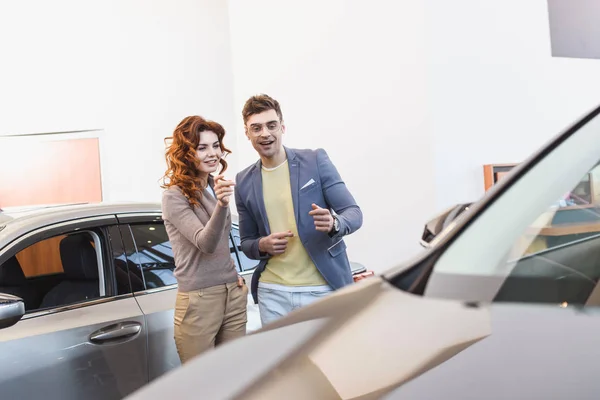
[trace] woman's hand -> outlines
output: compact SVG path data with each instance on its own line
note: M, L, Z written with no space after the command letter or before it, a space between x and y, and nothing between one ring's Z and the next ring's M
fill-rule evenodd
M218 202L221 207L228 207L230 199L231 194L233 194L233 186L236 184L232 181L224 179L224 175L219 175L214 179L215 185L214 189Z
M243 287L245 283L244 278L242 276L238 275L238 281L237 283L238 287Z

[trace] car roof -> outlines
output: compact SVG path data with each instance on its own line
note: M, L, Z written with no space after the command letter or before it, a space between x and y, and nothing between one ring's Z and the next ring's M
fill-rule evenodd
M97 203L89 203L59 204L11 207L4 208L0 213L4 222L10 222L30 220L44 221L45 220L53 220L57 218L64 220L120 213L139 212L161 212L161 203L123 202L119 203L115 202L101 202Z
M32 230L57 223L83 218L128 213L161 213L161 204L157 202L101 202L97 203L59 204L18 207L6 207L0 210L0 249L16 238ZM237 224L237 215L232 215L233 222Z
M100 203L66 204L46 205L4 208L0 214L0 249L6 244L21 235L32 230L57 223L78 219L106 215L110 215L122 213L161 213L160 203L149 203L127 202L120 203L112 202L102 202Z

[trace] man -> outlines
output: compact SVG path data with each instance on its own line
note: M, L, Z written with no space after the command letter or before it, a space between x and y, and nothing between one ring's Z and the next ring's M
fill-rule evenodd
M254 302L258 303L263 325L268 323L331 292L353 282L350 266L343 237L359 229L362 224L362 212L324 150L301 150L284 147L282 141L285 128L279 102L266 95L258 95L248 99L242 111L246 135L261 159L236 175L235 201L239 217L241 247L246 256L260 261L252 278L251 289Z

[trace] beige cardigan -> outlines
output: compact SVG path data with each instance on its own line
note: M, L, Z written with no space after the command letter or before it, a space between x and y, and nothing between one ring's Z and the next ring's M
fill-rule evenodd
M174 273L178 283L178 291L188 292L221 284L235 282L237 278L237 272L233 261L230 255L229 236L231 225L231 215L228 207L221 207L211 193L205 189L201 197L200 205L192 207L179 187L174 186L163 192L162 203L162 211L165 227L171 243L176 266Z

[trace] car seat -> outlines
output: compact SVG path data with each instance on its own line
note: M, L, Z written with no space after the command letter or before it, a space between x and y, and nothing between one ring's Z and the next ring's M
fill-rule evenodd
M98 267L96 251L92 245L89 236L81 234L75 234L63 238L59 244L61 260L63 265L64 277L62 281L48 292L42 301L41 308L55 307L78 302L99 297L99 282Z
M41 299L37 295L35 288L30 285L29 284L20 264L15 256L13 256L0 266L0 293L12 294L19 297L23 300L27 311L32 310L37 308Z

